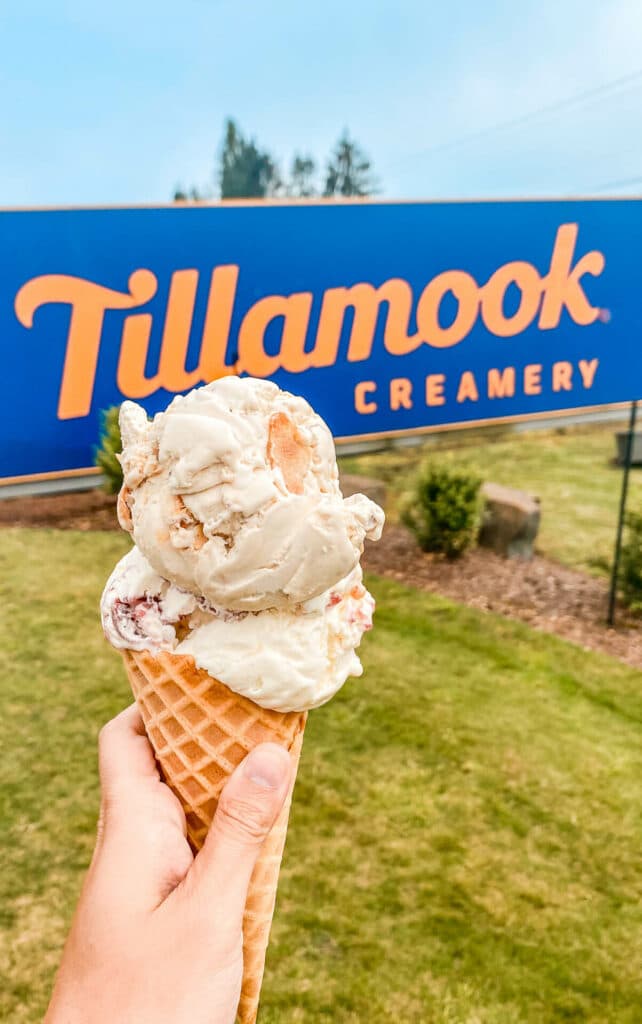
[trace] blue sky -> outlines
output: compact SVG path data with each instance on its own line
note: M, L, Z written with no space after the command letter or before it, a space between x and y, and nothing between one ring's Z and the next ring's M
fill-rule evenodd
M294 150L310 152L322 161L345 125L372 157L384 197L446 197L642 193L642 3L638 0L452 0L448 3L417 0L305 3L300 0L273 0L269 5L239 0L194 0L97 3L93 0L0 0L0 206L51 204L164 202L177 184L210 184L224 117L233 116L286 166ZM584 100L501 131L493 127L588 91L599 90ZM635 74L620 85L603 87Z

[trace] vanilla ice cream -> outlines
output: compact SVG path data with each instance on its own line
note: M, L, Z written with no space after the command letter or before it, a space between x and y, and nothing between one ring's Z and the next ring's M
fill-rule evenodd
M333 441L326 424L303 399L281 391L273 382L248 378L226 377L174 399L166 410L149 421L142 407L126 401L121 408L124 484L119 503L119 519L155 571L184 590L199 595L216 607L239 611L290 608L318 596L349 575L359 561L365 537L379 539L384 518L381 509L362 494L344 500L340 490Z
M325 704L350 676L362 675L362 665L355 651L365 631L371 629L374 601L363 585L360 566L324 594L299 607L296 613L281 609L237 613L213 607L157 575L137 548L133 548L117 565L106 585L101 605L104 633L111 644L119 649L163 651L192 656L197 666L253 702L277 711L306 710Z
M356 650L365 631L371 629L374 601L363 585L359 560L365 537L380 537L384 512L364 495L342 498L332 437L325 423L303 399L288 394L269 381L227 377L175 399L150 421L142 408L128 401L121 408L123 485L118 504L120 524L132 534L136 546L117 564L105 587L101 604L104 633L113 646L122 650L190 656L197 667L256 704L279 712L304 711L327 702L350 676L363 671Z

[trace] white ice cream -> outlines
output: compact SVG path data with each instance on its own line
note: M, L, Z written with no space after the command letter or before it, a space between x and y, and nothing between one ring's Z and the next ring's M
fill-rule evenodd
M232 610L289 609L325 592L350 573L358 563L365 537L379 539L383 522L383 510L363 495L341 498L333 441L327 426L303 399L284 392L271 382L249 378L226 377L175 399L150 422L142 408L128 401L121 408L124 484L119 503L119 518L157 574L216 606Z
M374 601L361 582L361 568L357 565L347 577L321 595L294 610L271 609L258 612L233 612L215 608L157 575L137 548L133 548L118 564L108 581L100 604L105 635L114 647L123 649L165 651L193 656L196 665L259 705L279 711L308 710L329 701L350 675L359 676L363 670L356 651L364 632L371 628Z

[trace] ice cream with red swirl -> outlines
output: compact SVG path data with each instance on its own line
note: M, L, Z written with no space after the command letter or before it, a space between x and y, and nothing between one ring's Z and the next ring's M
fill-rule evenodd
M363 671L356 650L364 633L371 628L374 601L363 585L359 560L365 537L379 538L383 511L364 495L342 498L333 443L328 427L303 399L292 396L266 381L227 377L174 400L166 411L149 420L141 408L128 401L121 410L124 481L119 503L120 522L132 535L136 546L119 562L106 585L101 606L104 633L114 648L191 656L197 667L262 707L284 712L305 711L327 702L350 676Z
M105 635L115 648L192 655L197 666L259 705L280 711L307 710L327 702L350 676L362 675L362 667L356 651L364 632L371 628L374 601L363 585L359 566L327 592L299 606L295 612L277 608L253 612L216 608L202 598L182 590L154 572L138 549L134 547L117 565L106 586L102 602L102 618Z

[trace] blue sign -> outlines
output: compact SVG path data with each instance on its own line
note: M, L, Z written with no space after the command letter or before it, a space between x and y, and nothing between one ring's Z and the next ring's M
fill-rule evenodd
M2 346L0 480L55 475L92 466L101 410L131 397L152 413L166 406L173 395L233 371L273 379L282 387L305 396L326 420L337 438L388 435L628 401L642 396L642 255L642 203L635 200L436 203L352 203L260 204L129 209L14 211L0 212L0 342Z

